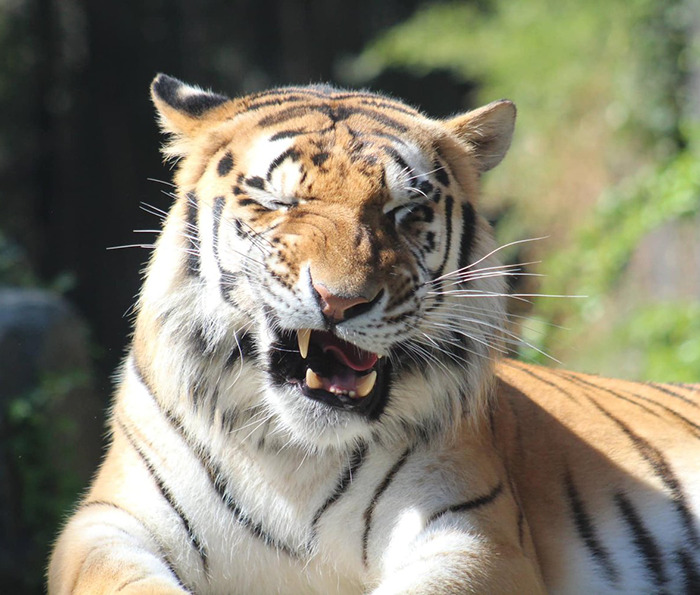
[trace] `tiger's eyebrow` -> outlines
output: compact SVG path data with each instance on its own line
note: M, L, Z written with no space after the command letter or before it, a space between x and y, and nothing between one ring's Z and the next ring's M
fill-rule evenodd
M301 156L301 152L294 147L290 147L284 151L279 155L271 162L269 166L265 178L270 181L274 172L285 160L290 159L293 161L297 161Z

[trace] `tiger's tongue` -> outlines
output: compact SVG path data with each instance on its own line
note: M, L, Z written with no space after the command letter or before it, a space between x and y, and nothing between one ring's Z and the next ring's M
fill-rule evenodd
M331 353L339 362L357 372L362 372L368 370L374 366L378 359L377 355L360 349L353 345L329 333L324 332L319 334L319 343L324 353Z

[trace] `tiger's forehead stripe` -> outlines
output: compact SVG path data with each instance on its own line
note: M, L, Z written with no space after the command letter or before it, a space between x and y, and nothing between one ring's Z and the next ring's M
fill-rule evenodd
M409 131L407 126L379 111L352 106L309 103L302 105L296 105L286 108L264 117L257 122L258 126L265 127L277 125L306 116L313 112L325 115L334 125L342 121L348 120L351 116L361 116L403 133Z
M242 106L240 113L281 105L285 103L316 99L322 100L324 103L330 101L365 105L379 109L396 111L412 117L421 116L420 112L402 102L395 101L390 98L371 93L356 92L350 93L337 91L329 87L319 86L307 88L291 87L274 89L250 95L241 100Z

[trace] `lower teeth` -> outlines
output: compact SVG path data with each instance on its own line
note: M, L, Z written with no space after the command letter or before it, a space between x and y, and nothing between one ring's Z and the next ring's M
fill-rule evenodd
M305 381L308 387L312 389L319 389L323 388L323 381L321 377L314 372L309 368L307 368L305 377Z
M330 386L327 390L333 394L340 395L346 395L352 398L358 397L363 398L370 394L375 385L378 373L374 370L358 380L355 390L345 390L335 386ZM323 389L325 384L323 378L308 367L305 376L305 382L309 389Z

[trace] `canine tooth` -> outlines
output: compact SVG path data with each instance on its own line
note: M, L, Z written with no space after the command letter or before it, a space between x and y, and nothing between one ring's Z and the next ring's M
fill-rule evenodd
M304 359L307 357L311 333L311 329L302 329L297 331L298 344L301 357Z
M308 367L306 371L305 381L308 387L312 389L318 389L323 388L323 382L321 377L319 376Z
M366 376L361 379L357 385L356 390L358 397L364 397L368 395L372 390L375 384L377 377L377 371L372 371Z

